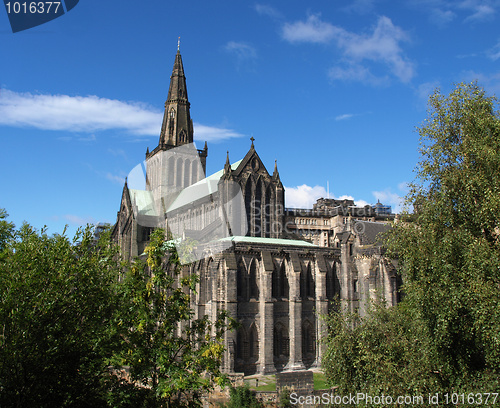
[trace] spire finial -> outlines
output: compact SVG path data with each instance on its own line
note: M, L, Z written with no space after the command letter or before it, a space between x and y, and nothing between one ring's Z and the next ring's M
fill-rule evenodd
M224 174L226 175L230 175L231 173L231 167L229 157L229 151L227 151L226 164L225 162L224 170Z
M253 136L250 138L250 139L252 143L251 146L252 147L254 147L254 142L255 140Z
M178 38L178 42L177 46L178 48L177 49L179 52L180 48L180 35Z
M279 180L279 173L277 167L277 161L275 158L275 163L273 175L273 179L278 180Z

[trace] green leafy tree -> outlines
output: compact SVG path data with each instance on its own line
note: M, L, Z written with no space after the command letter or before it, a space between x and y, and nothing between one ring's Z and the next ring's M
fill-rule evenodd
M9 240L13 238L14 229L15 227L13 223L6 220L8 215L5 209L0 208L0 256L3 251L7 245Z
M345 390L365 390L368 385L372 390L413 392L424 391L434 392L456 390L467 392L495 392L499 389L500 341L500 119L496 98L488 96L476 83L458 85L447 97L437 91L429 98L429 117L418 130L421 140L421 160L416 169L416 178L406 199L407 206L415 205L415 213L404 215L401 222L395 224L387 236L386 242L392 256L399 258L404 284L405 297L403 303L389 311L376 306L367 319L354 325L338 314L330 319L331 332L324 366L331 383Z
M191 304L191 296L195 291L198 277L181 266L178 253L182 253L184 257L190 252L188 247L178 252L170 241L166 242L164 231L159 229L152 234L150 243L145 250L146 262L137 260L126 274L122 286L122 320L119 324L122 340L121 351L117 357L116 365L129 367L130 383L134 385L134 391L147 392L148 406L157 407L184 406L197 406L202 393L217 384L221 385L225 384L225 379L220 370L223 353L223 332L232 327L224 313L220 314L215 322L211 322L207 315L195 320Z
M108 239L104 236L96 243L90 228L80 230L72 242L64 235L48 236L45 230L37 231L26 224L14 233L13 227L2 220L0 224L2 252L0 260L0 407L70 407L106 406L105 382L108 359L111 355L110 323L113 317L115 286L120 268Z
M498 375L500 364L500 229L500 116L495 98L488 96L476 83L459 85L446 97L437 92L430 97L429 119L418 130L421 137L421 150L422 159L417 168L417 177L407 198L408 204L417 203L416 213L412 222L397 224L390 236L389 247L402 260L407 305L414 317L425 325L432 339L439 363L435 368L444 386L486 382Z
M259 401L257 399L254 392L246 385L244 386L234 387L230 388L230 399L229 403L224 406L224 408L262 408L263 404Z

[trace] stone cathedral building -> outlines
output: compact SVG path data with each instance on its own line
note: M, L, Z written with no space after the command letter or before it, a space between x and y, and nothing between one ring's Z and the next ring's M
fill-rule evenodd
M242 323L239 331L226 333L223 369L229 373L272 373L285 370L300 370L321 365L322 345L317 341L325 336L325 327L319 316L328 313L337 297L345 309L364 314L368 300L383 297L389 305L397 304L399 283L395 263L385 257L383 249L376 240L377 234L387 229L386 221L394 217L389 208L379 203L375 206L357 207L349 200L319 199L312 209L286 209L285 194L276 163L271 174L258 155L253 138L247 154L241 160L231 163L228 156L226 162L219 172L206 177L207 143L200 151L193 146L193 127L181 54L177 50L158 145L151 151L147 150L145 160L145 188L134 188L125 182L113 236L120 246L123 256L133 258L142 254L151 232L157 226L166 227L176 236L188 235L199 243L196 260L184 267L200 276L199 287L192 301L196 317L206 315L215 317L222 308Z

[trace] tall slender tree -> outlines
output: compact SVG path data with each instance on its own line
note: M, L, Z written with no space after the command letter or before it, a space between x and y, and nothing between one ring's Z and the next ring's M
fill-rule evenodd
M403 215L401 222L395 224L386 237L386 243L392 256L399 258L404 284L405 297L402 303L390 311L377 306L367 319L353 326L339 314L329 320L332 328L324 365L331 381L346 390L361 389L408 392L432 392L458 390L481 393L498 391L500 383L500 119L497 99L489 96L475 83L457 85L449 95L442 95L438 90L429 98L429 117L419 129L421 160L416 167L416 178L406 199L407 208L415 207L412 213Z
M120 323L122 344L116 363L129 367L130 380L135 386L135 391L146 392L146 396L152 407L189 406L197 406L203 393L217 384L225 384L225 379L220 370L223 353L223 335L233 324L224 312L220 313L215 321L211 321L207 315L195 320L191 304L191 297L195 292L198 277L182 266L179 257L179 253L172 242L165 240L165 232L159 228L151 236L151 240L145 251L146 261L137 260L126 274L122 286L122 310ZM190 252L190 244L187 244L180 255L186 260Z

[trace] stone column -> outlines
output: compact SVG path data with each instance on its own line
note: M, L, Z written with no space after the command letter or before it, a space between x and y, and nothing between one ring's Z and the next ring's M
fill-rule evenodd
M352 302L353 298L352 281L351 273L350 269L349 242L348 240L344 240L341 245L340 277L341 289L341 294L340 298L342 311L347 312L353 312ZM343 233L349 235L349 233Z
M270 252L262 251L262 258L260 280L259 312L260 316L259 349L259 370L261 374L267 374L276 372L274 361L274 304L272 298L272 275L274 267L272 258Z
M237 266L236 255L232 252L226 252L224 255L226 266L226 295L225 304L228 316L236 320L237 318L237 281L236 283ZM225 332L224 346L225 345L224 371L228 373L234 373L235 348L234 346L236 342L236 330L228 331Z
M297 253L294 252L290 254L289 272L289 325L290 347L290 352L289 361L286 368L292 370L296 370L305 369L302 359L302 300L300 296L300 285L301 265Z
M323 254L318 254L316 258L315 273L315 297L316 319L315 329L316 329L315 335L316 345L316 357L314 366L321 366L321 360L325 350L325 345L323 340L327 335L327 327L324 319L328 312L328 302L326 294L326 283L327 267Z

